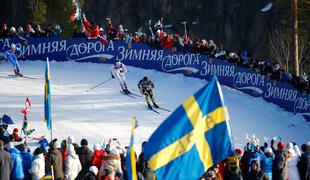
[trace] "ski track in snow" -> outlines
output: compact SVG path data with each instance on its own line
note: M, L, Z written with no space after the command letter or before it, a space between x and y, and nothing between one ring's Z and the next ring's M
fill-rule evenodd
M53 136L60 140L65 139L70 135L74 136L78 144L83 137L87 139L90 145L101 142L103 138L118 138L123 146L129 145L132 118L136 115L139 126L135 131L136 150L139 152L141 143L149 138L153 131L158 127L160 123L168 117L170 113L159 109L160 115L146 109L145 97L138 97L134 99L120 93L120 85L116 79L110 81L91 91L87 90L110 77L109 69L112 64L102 64L50 61L51 83ZM281 136L285 141L294 140L300 145L308 141L310 136L310 125L302 116L287 112L275 105L267 102L260 98L255 98L235 90L222 86L225 103L229 109L231 129L236 147L243 147L246 142L246 136L256 135L263 142L265 137L271 138L275 136ZM32 135L37 137L45 134L49 140L50 135L43 120L44 111L43 102L45 61L25 61L20 62L22 73L31 77L38 77L38 79L16 78L8 76L13 73L10 64L6 63L0 64L0 115L7 114L13 118L16 124L9 127L10 132L14 127L21 128L23 120L23 116L20 111L24 106L25 98L29 97L32 105L28 117L29 128L37 130ZM129 90L137 89L137 81L147 74L154 82L155 86L154 94L159 105L172 111L191 95L204 85L206 81L188 77L179 74L175 75L140 68L128 67L129 72L125 75Z

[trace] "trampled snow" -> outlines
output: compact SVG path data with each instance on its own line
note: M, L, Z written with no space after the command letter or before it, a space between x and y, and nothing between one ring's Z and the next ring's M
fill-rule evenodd
M120 86L116 78L91 91L86 90L111 77L109 70L111 64L102 64L50 61L51 81L53 138L65 139L70 135L74 136L78 144L82 138L86 138L90 144L99 143L105 138L118 138L123 146L127 146L129 143L132 118L136 115L139 126L135 131L136 147L139 152L141 143L149 138L152 133L170 113L162 110L157 114L147 109L144 97L132 98L120 93ZM277 106L262 99L253 97L222 85L225 103L229 109L231 127L235 145L242 148L246 142L246 137L254 134L262 141L278 136L286 141L293 140L300 144L309 141L310 133L310 125L302 116L287 112ZM24 106L26 96L30 99L32 105L28 114L29 129L36 129L32 136L37 137L44 135L50 140L50 135L43 120L44 104L43 98L44 90L44 81L45 61L26 61L21 63L21 72L25 75L39 78L37 79L17 78L10 75L12 71L11 65L7 63L0 64L0 117L5 113L13 118L16 124L9 127L10 133L14 127L21 128L23 121L21 110ZM207 81L188 77L131 67L127 67L129 71L126 75L126 80L131 91L137 93L137 81L146 75L154 81L155 87L154 93L159 106L173 110L191 95L204 85Z

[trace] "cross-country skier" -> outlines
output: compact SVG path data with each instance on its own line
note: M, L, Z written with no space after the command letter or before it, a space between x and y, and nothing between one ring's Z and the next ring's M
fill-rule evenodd
M156 103L154 98L152 89L154 88L154 85L152 81L146 76L144 76L143 79L141 79L138 83L138 88L139 88L142 95L145 95L147 106L148 104L148 108L152 109L152 107L149 100L150 98L155 108L159 108L159 107Z
M125 65L119 60L117 60L110 70L111 76L113 78L117 77L120 83L122 89L124 93L128 94L132 94L131 93L127 88L127 85L125 81L125 74L127 71L127 69Z
M19 64L17 58L21 57L23 54L20 48L17 48L15 44L11 44L11 49L7 51L4 57L4 59L9 61L13 66L14 69L13 69L16 76L24 76L20 73L20 69Z

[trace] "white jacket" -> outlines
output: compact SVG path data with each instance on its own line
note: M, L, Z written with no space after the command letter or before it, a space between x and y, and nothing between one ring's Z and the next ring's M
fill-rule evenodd
M43 154L42 153L37 155L36 155L34 160L33 160L31 165L31 169L29 170L32 175L32 180L40 180L45 174L45 162Z
M292 156L289 158L288 159L288 179L293 180L300 180L300 177L299 172L297 167L297 163L298 163L300 157L299 156L296 152L296 149L293 149L289 150L289 151Z
M78 174L82 169L82 167L79 158L74 149L74 147L71 143L68 148L68 154L67 158L65 162L65 180L74 180L78 175Z

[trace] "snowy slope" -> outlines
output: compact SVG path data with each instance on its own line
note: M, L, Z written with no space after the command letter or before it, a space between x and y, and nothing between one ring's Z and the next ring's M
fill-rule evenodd
M86 63L64 62L50 62L51 76L53 136L63 140L69 135L73 135L79 143L82 138L88 139L90 144L98 143L104 138L119 138L121 143L125 146L129 144L131 123L132 117L137 116L139 127L136 131L136 143L139 151L141 142L147 139L160 123L169 116L169 112L160 110L160 115L146 109L144 97L134 99L121 94L119 83L115 80L110 81L96 89L90 92L85 91L110 77L108 70L112 65ZM285 140L294 140L300 144L309 140L310 134L310 125L301 116L286 112L280 108L259 98L255 98L223 86L224 100L229 109L232 131L236 146L241 147L245 144L247 133L250 137L253 133L263 141L265 136L270 139L275 136L280 136ZM25 98L29 97L32 104L28 118L30 128L36 129L34 136L49 135L43 120L44 71L46 62L40 61L21 62L22 73L29 76L37 77L40 79L33 79L17 78L7 75L12 73L11 66L7 63L0 65L0 116L5 113L13 118L16 126L11 126L11 130L15 127L21 128L23 117L20 112L24 105ZM147 74L155 83L155 96L160 106L173 110L192 94L204 85L207 81L177 75L173 75L150 70L145 70L138 68L128 67L127 79L130 90L137 89L137 81Z

